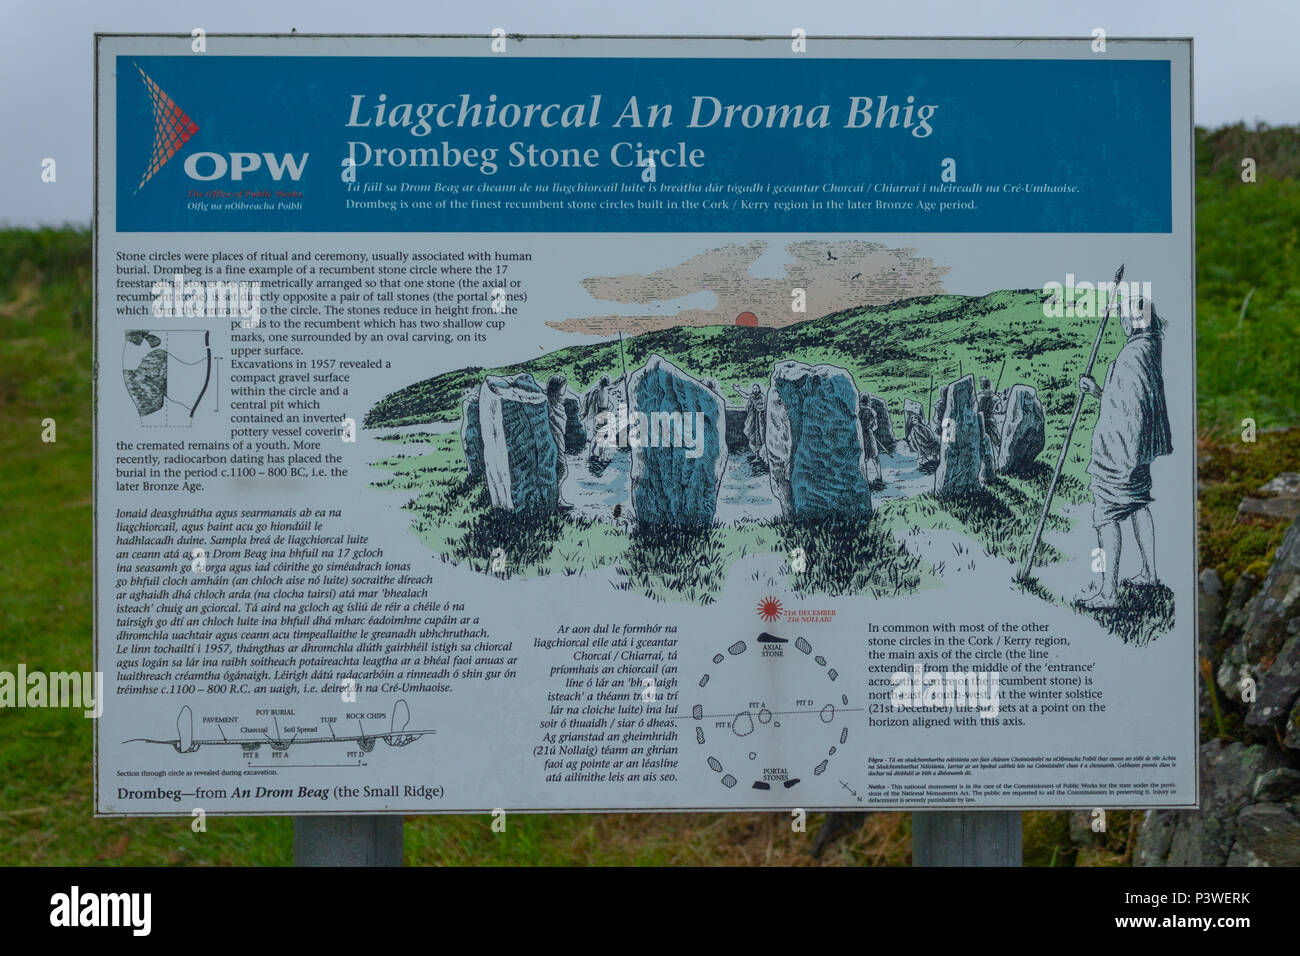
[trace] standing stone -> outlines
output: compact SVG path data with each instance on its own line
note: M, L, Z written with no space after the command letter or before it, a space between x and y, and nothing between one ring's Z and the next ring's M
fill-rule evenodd
M565 440L565 454L573 455L580 454L585 448L588 436L582 418L582 399L571 389L566 388L564 399L566 417Z
M844 369L829 365L812 366L796 361L783 361L775 364L768 396L766 416L766 443L773 491L787 520L803 521L842 517L864 519L871 515L872 506L861 426L857 413L859 396L851 375Z
M1045 410L1034 388L1027 385L1019 384L1012 387L1007 397L1007 409L1000 434L1000 442L997 454L997 473L1023 473L1031 467L1045 447Z
M485 469L483 444L480 420L478 391L466 388L462 401L462 414L460 431L466 462L467 474L470 479L482 478Z
M494 507L521 514L546 514L554 511L558 501L558 449L550 429L546 393L529 373L504 378L489 375L479 393L479 413L484 455L484 468L491 500Z
M748 450L748 439L745 434L744 427L746 416L745 408L727 406L725 411L726 417L726 444L729 452L744 452Z
M983 412L977 412L977 417L980 429L980 448L981 454L979 480L981 485L986 486L995 480L996 474L996 453L993 446L985 417Z
M652 354L644 366L631 374L627 386L631 405L630 444L631 507L639 528L701 528L713 523L726 462L725 406L721 396L662 357Z
M877 444L883 452L891 455L895 453L897 441L893 428L887 405L883 398L877 395L869 393L864 393L864 397L869 401L871 407L875 413L876 426L875 433Z
M946 387L942 403L943 417L938 421L940 444L939 464L935 474L935 494L942 498L960 497L978 490L982 487L980 477L985 456L982 444L987 441L975 402L975 383L973 375L967 375Z

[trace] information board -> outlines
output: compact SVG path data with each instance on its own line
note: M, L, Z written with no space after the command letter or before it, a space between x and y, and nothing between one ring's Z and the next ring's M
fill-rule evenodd
M796 35L771 38L232 36L96 37L96 668L104 674L104 710L96 725L96 811L108 815L688 810L1188 807L1196 805L1195 406L1189 41L828 39Z

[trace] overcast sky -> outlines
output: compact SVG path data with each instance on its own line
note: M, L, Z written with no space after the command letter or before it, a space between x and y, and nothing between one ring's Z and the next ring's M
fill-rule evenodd
M512 33L788 34L797 26L811 35L912 36L1086 36L1100 26L1112 37L1194 37L1195 122L1212 127L1237 121L1300 124L1300 62L1294 46L1300 35L1300 0L1093 0L1082 4L1060 0L782 0L656 0L655 4L594 0L441 3L425 0L47 0L0 0L4 13L0 41L0 171L0 223L11 225L89 223L91 202L93 32L189 33L195 26L216 32L394 33L487 33L499 26ZM57 183L42 185L40 162L46 155L57 159ZM1080 117L1069 121L1098 132L1106 117Z

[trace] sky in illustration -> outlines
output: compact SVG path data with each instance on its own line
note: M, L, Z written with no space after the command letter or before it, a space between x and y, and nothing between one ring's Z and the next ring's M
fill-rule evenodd
M677 265L647 273L589 277L580 283L594 299L621 304L655 304L665 309L655 314L609 314L571 318L547 323L558 330L602 335L620 331L633 334L677 326L738 325L780 327L851 308L887 304L911 297L943 293L943 277L950 270L908 248L894 248L881 243L862 241L794 241L783 246L788 259L781 277L755 276L752 266L769 248L765 240L714 247ZM711 307L693 305L697 293L707 293Z

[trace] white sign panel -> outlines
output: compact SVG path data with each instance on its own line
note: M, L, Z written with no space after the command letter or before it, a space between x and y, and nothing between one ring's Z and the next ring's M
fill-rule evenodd
M107 815L759 809L1186 807L1196 804L1194 396L1189 45L1186 41L527 38L313 37L228 37L102 36L97 39L96 390L96 654L105 694L96 734L96 812Z

